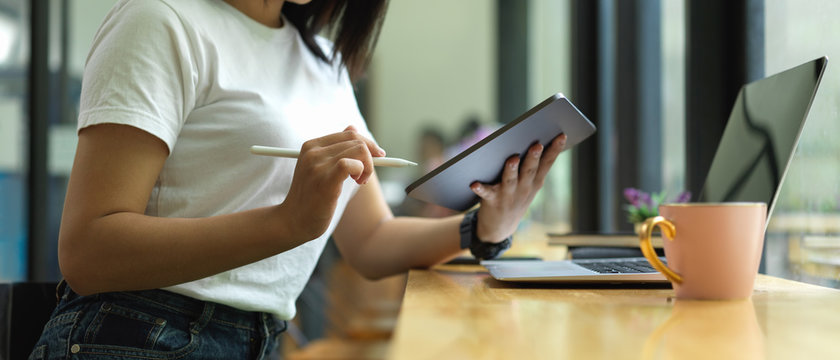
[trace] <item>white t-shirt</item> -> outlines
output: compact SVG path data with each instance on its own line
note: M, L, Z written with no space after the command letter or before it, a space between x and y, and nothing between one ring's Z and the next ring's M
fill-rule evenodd
M84 72L78 128L105 123L125 124L144 130L165 142L170 152L149 199L145 214L152 216L188 218L206 217L279 204L284 200L292 180L295 160L255 156L248 153L251 144L298 148L306 140L343 130L353 124L363 135L372 138L360 114L347 73L338 63L331 65L319 60L307 49L294 26L289 24L279 29L269 28L253 20L221 0L123 0L114 6L97 33ZM324 235L286 252L233 270L165 289L199 299L221 303L245 310L270 312L285 320L295 316L294 303L312 272L326 241L358 186L349 178L345 183L332 222ZM331 43L319 37L324 53L331 54Z

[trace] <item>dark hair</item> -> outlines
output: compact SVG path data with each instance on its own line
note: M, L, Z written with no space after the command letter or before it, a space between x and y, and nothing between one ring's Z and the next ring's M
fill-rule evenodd
M288 2L284 4L282 11L288 21L296 27L309 50L318 58L328 63L332 63L340 53L342 62L349 72L351 79L358 80L364 72L379 35L387 6L387 0L314 0L309 3L301 5ZM328 57L315 41L315 36L320 33L323 29L327 30L334 43L332 56Z

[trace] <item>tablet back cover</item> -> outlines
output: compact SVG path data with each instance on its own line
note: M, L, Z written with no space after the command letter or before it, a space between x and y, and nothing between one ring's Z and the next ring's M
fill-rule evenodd
M558 135L564 132L567 136L566 151L596 132L595 126L567 99L563 95L558 93L533 108L425 175L407 187L405 191L411 197L455 210L464 211L478 203L479 199L468 186L475 181L486 183L497 183L500 179L504 163L512 155L525 153L532 144L539 142L545 146Z

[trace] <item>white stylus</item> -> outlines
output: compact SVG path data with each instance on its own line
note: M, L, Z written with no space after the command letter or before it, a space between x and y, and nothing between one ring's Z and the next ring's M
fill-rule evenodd
M296 149L282 148L255 145L250 148L250 153L257 155L271 156L289 158L298 158L299 154L299 150ZM415 166L418 164L417 163L403 159L386 157L373 157L373 162L374 166L398 167Z

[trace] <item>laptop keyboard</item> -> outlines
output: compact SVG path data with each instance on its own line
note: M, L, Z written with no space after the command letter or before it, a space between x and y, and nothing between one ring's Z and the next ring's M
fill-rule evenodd
M603 274L616 274L639 273L643 273L658 272L649 263L645 258L640 260L622 260L600 261L588 261L582 260L578 261L574 261L574 263L593 271ZM665 258L660 259L665 263Z

